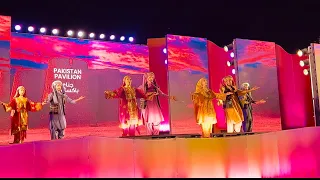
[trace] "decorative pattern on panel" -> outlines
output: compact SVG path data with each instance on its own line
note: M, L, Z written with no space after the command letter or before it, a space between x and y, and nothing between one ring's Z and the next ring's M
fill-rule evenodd
M258 105L253 107L253 131L276 131L281 130L281 122L279 100L278 83L277 66L275 48L275 43L271 42L258 41L254 40L236 39L235 42L235 48L236 46L235 54L238 75L237 79L239 88L240 88L242 83L248 82L251 87L257 86L261 88L256 91L252 92L253 99L256 100L265 99L267 102L264 104Z

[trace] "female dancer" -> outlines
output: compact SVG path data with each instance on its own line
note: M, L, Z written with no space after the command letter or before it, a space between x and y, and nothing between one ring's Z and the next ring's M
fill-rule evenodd
M215 93L211 90L208 87L208 83L206 79L202 78L197 82L195 91L192 95L192 99L194 106L196 120L197 124L201 125L202 133L202 137L207 138L209 138L212 131L213 124L217 124L216 114L213 105L212 101L214 98L218 99L225 100L226 96L232 94L232 92L229 92L225 94L223 93Z
M1 102L6 112L10 112L11 113L10 118L11 116L11 135L14 135L14 142L12 143L23 143L26 138L26 133L28 129L28 111L34 112L39 111L42 109L42 103L35 103L31 101L27 98L26 91L26 90L23 86L19 86L17 89L15 94L13 98L9 104Z
M148 99L144 93L140 90L133 87L131 85L132 80L129 76L125 76L123 79L123 84L119 89L112 91L106 91L104 92L106 100L107 99L118 98L120 99L119 108L119 112L120 128L124 130L122 136L135 136L136 127L143 124L141 119L139 119L138 114L138 107L137 103L136 98L141 98Z
M141 108L142 117L146 126L148 136L149 135L159 135L160 129L160 125L164 120L163 113L162 115L161 108L159 99L159 95L167 96L171 99L176 100L175 97L166 95L161 91L156 82L154 72L150 72L145 74L143 78L143 82L142 86L143 88L143 92L149 97L149 101L142 101Z
M220 92L225 94L229 92L232 92L233 94L227 96L225 100L226 101L219 101L218 105L223 105L227 122L227 131L228 133L239 132L241 131L242 122L244 119L240 101L239 97L244 95L247 93L258 89L258 87L254 87L249 90L239 90L235 84L232 76L228 75L230 76L227 76L222 79L222 83L220 87Z

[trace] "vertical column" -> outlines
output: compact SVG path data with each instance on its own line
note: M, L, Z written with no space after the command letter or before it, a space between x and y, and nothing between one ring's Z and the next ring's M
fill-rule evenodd
M209 79L209 83L210 89L211 89L215 92L219 92L221 82L224 77L231 74L231 69L227 64L227 62L231 60L230 53L231 52L227 52L222 48L210 41L207 42L208 46L208 65ZM215 133L219 133L222 130L226 130L226 124L224 111L222 107L217 105L217 101L214 101L214 107L216 112L217 122L216 128L214 130Z
M253 131L276 131L281 130L281 124L280 109L279 100L277 63L276 60L275 43L271 42L258 41L252 40L236 39L234 45L235 43L235 61L238 84L239 87L245 82L249 83L251 87L257 86L261 88L256 91L252 93L254 100L266 99L267 103L258 107L254 107L253 114Z
M4 102L9 102L10 92L10 51L11 29L11 17L7 16L0 16L0 100ZM1 110L0 113L0 131L4 130L4 131L6 135L7 131L10 127L9 114Z
M150 72L154 73L158 84L160 88L165 94L169 94L168 83L168 70L167 49L166 38L151 38L153 39L148 39L147 43L149 51L149 66ZM169 106L169 99L167 98L160 98L160 103L162 112L165 120L161 125L160 130L162 135L163 134L170 133L171 131L171 126Z
M196 119L194 113L193 104L191 100L191 93L195 91L196 85L200 78L208 78L208 63L207 40L203 38L189 37L185 36L171 35L167 35L168 62L169 82L169 89L170 95L173 95L177 97L178 101L170 101L170 112L172 128L173 133L184 134L197 133L201 133L201 130L199 126L196 122Z
M313 100L314 106L314 110L315 122L316 126L320 126L320 106L319 95L320 85L319 87L320 79L320 63L316 62L319 61L320 61L320 44L315 44L315 43L311 45L311 52L309 56L310 60L310 65L312 89Z

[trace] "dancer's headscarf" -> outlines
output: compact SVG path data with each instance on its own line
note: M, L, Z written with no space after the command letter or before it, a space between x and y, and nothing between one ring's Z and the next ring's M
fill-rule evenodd
M57 93L58 93L56 89L56 87L58 84L61 85L62 89L61 90L62 92L60 93L64 94L65 92L63 85L63 83L61 81L57 80L52 83L53 96L53 100L54 104L58 104L59 103Z

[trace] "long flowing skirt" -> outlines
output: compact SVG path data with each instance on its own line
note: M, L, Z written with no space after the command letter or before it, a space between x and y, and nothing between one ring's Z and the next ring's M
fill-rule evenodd
M153 123L155 125L159 125L163 120L164 122L164 118L160 108L157 102L156 98L153 98L153 100L147 102L147 105L144 111L144 115L143 116L146 123Z

